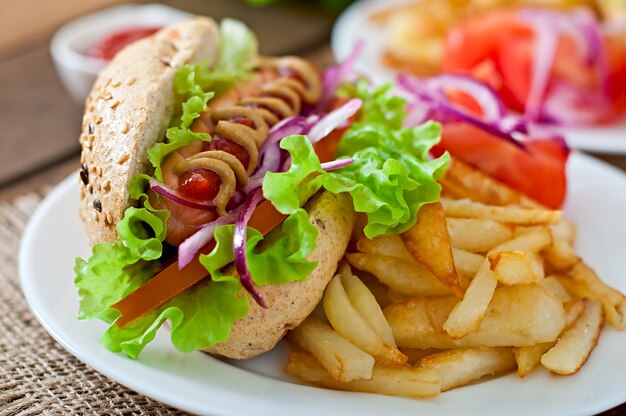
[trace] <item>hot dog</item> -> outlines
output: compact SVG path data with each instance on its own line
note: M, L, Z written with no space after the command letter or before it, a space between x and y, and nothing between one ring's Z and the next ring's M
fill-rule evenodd
M79 319L100 318L111 325L101 340L107 348L136 358L164 321L170 321L172 343L182 351L204 350L216 355L240 359L251 358L272 348L288 330L295 327L316 307L347 246L357 211L366 214L366 235L399 232L413 225L418 207L437 199L440 189L436 179L443 173L448 157L432 160L416 148L428 149L437 139L437 125L429 125L420 130L403 129L392 111L400 114L404 105L385 91L370 92L354 83L340 99L337 91L347 78L347 67L336 67L334 76L323 75L311 62L295 57L258 57L254 36L240 23L225 19L219 28L210 18L199 17L162 30L123 49L100 75L87 101L81 138L81 217L93 250L90 260L77 259L75 282L81 299ZM381 135L380 142L360 139L359 128ZM392 115L377 119L383 108Z

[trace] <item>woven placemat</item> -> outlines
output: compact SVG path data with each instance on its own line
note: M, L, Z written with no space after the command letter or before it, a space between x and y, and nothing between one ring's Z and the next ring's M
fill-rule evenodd
M41 414L62 415L177 415L183 414L126 388L106 378L76 359L51 338L31 313L21 292L17 267L17 261L20 238L28 220L42 198L41 194L32 193L17 198L9 203L0 203L0 415L37 415Z

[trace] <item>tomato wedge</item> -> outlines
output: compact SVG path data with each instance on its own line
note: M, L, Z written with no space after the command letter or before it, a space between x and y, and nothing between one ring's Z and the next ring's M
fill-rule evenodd
M434 148L433 153L439 155L447 150L452 156L479 169L549 207L555 209L561 207L565 199L567 184L565 168L569 152L562 141L553 139L533 139L525 143L525 151L472 125L462 122L453 122L443 125L441 142Z
M123 299L111 306L120 311L121 315L115 323L119 326L124 326L147 313L163 305L184 291L208 277L207 270L199 263L199 254L186 266L180 270L176 261L166 267L150 280ZM252 214L249 225L265 235L283 221L287 217L278 212L271 202L266 200L259 205ZM327 162L333 159L340 139L345 129L334 131L313 146L321 162ZM199 253L209 254L216 244L212 241L203 248Z

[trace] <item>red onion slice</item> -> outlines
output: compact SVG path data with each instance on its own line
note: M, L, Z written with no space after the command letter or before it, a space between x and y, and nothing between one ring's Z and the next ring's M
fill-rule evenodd
M465 75L451 74L443 74L426 80L427 88L433 91L437 91L445 94L445 90L449 88L466 93L473 98L480 107L483 113L482 118L487 121L498 120L502 118L506 113L506 107L495 90L485 83Z
M569 13L537 9L527 9L519 12L519 18L535 31L535 52L530 92L527 98L525 116L534 121L547 121L563 125L574 125L589 124L599 121L610 102L609 70L600 25L589 10L578 8ZM559 87L550 80L551 69L555 58L560 35L566 36L574 42L580 59L595 69L600 89L594 91L570 85L566 88L570 91L563 93L563 79ZM579 106L574 105L564 97L572 97L575 93ZM588 104L580 107L583 102ZM577 93L571 90L578 89Z
M178 204L191 208L203 210L209 210L214 209L215 205L213 201L205 203L196 202L182 197L177 194L174 190L163 184L159 182L154 178L150 178L149 182L150 188L158 194Z
M363 40L359 40L355 45L353 49L346 59L338 65L329 68L323 73L322 88L322 96L316 107L316 112L323 112L331 101L334 99L337 90L342 83L352 80L356 75L354 69L356 63L361 56L365 47L365 43Z
M284 152L279 145L281 140L285 137L295 134L305 134L308 129L307 119L301 116L296 116L282 121L273 127L259 152L260 162L256 172L250 176L248 183L243 189L244 192L248 193L261 186L266 173L270 171L275 172L280 170L285 158Z
M206 224L198 231L182 242L178 248L178 267L181 269L191 262L200 249L210 242L213 238L215 230L218 226L230 224L235 222L243 210L244 205L230 211L224 216L220 217L213 221Z
M527 24L535 31L535 54L532 66L532 74L530 88L525 105L525 114L532 120L540 120L543 101L548 86L551 70L554 63L559 37L558 29L545 19L539 19L535 18L527 20Z
M547 97L543 106L542 120L554 124L572 126L580 126L592 124L597 121L601 115L598 111L606 109L607 102L597 94L591 95L586 91L572 85L560 82L555 82L551 89L550 93Z
M362 100L354 98L350 100L338 108L325 115L322 119L316 122L310 129L307 135L312 143L315 143L324 138L334 130L346 124L351 117L358 112L362 105Z
M596 19L591 12L586 9L579 9L575 11L575 16L579 25L582 29L587 38L590 51L590 62L595 64L604 99L609 100L610 94L609 75L609 64L603 38L603 33L600 24Z
M426 80L422 80L406 74L402 74L398 76L398 85L411 93L419 102L412 105L417 105L422 104L427 106L430 110L429 116L438 121L445 122L451 119L464 121L476 126L525 150L525 145L514 137L517 133L524 133L526 129L524 122L520 120L513 122L511 117L504 118L503 116L496 120L485 120L451 102L447 97L444 91L432 88L431 85L443 85L443 83L438 81L435 83L431 81L439 77L434 77ZM446 86L450 88L457 89L455 82L456 77L446 77L448 82ZM459 87L458 89L467 93L473 97L472 93ZM506 123L501 124L501 120L506 120ZM494 97L499 100L498 96Z
M242 285L247 291L261 307L266 308L266 304L261 294L255 286L250 275L249 269L247 265L246 255L247 225L256 207L263 199L263 195L261 189L256 189L243 206L235 225L233 239L233 245L234 263Z
M405 107L407 114L403 122L403 127L412 128L417 126L433 118L432 112L430 107L421 102L414 100L409 100Z
M243 189L244 192L249 193L262 186L263 180L267 172L279 172L288 169L290 162L289 158L280 147L280 141L285 137L295 134L307 135L312 143L317 142L347 122L360 108L362 104L361 99L351 99L340 107L325 115L314 114L307 117L297 116L284 120L273 127L260 150L260 161L259 166L254 174L250 176L248 183Z
M327 171L329 171L342 168L347 166L353 163L355 159L349 158L345 158L347 159L338 159L333 161L322 163L321 166L322 170Z

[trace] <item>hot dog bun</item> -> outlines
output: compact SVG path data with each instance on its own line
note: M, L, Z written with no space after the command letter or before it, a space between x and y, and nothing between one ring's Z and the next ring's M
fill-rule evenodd
M265 310L250 298L250 310L248 316L236 322L227 341L215 345L205 351L212 354L239 359L251 358L273 348L288 330L295 328L311 313L321 299L325 288L336 271L337 264L342 257L347 247L355 216L350 197L346 194L335 195L323 190L307 202L305 208L309 213L310 221L318 227L317 247L308 258L318 263L316 268L306 280L280 285L269 285L261 287L260 291L268 306Z
M177 69L186 64L203 61L212 62L215 56L218 38L218 27L212 19L199 17L169 27L148 38L139 41L122 50L98 77L86 102L80 141L82 147L80 180L81 198L80 213L90 244L117 241L116 225L122 219L125 209L129 206L128 183L135 174L151 172L146 151L155 143L162 140L175 108L173 81Z
M146 151L156 142L162 140L177 103L173 91L173 80L176 69L187 63L197 61L211 61L214 57L218 35L215 23L208 18L197 18L161 31L152 38L140 41L124 49L99 77L88 99L81 139L83 148L82 161L88 171L88 184L81 183L81 216L91 243L117 241L116 226L129 204L128 183L137 173L151 173ZM251 358L273 348L288 330L298 325L317 305L347 246L354 220L354 214L349 195L335 195L322 191L309 200L305 207L309 213L311 222L318 227L317 247L308 259L317 262L317 267L306 280L282 285L269 285L259 288L268 306L265 310L250 298L250 311L248 316L236 322L228 339L206 350L211 354L239 359Z

